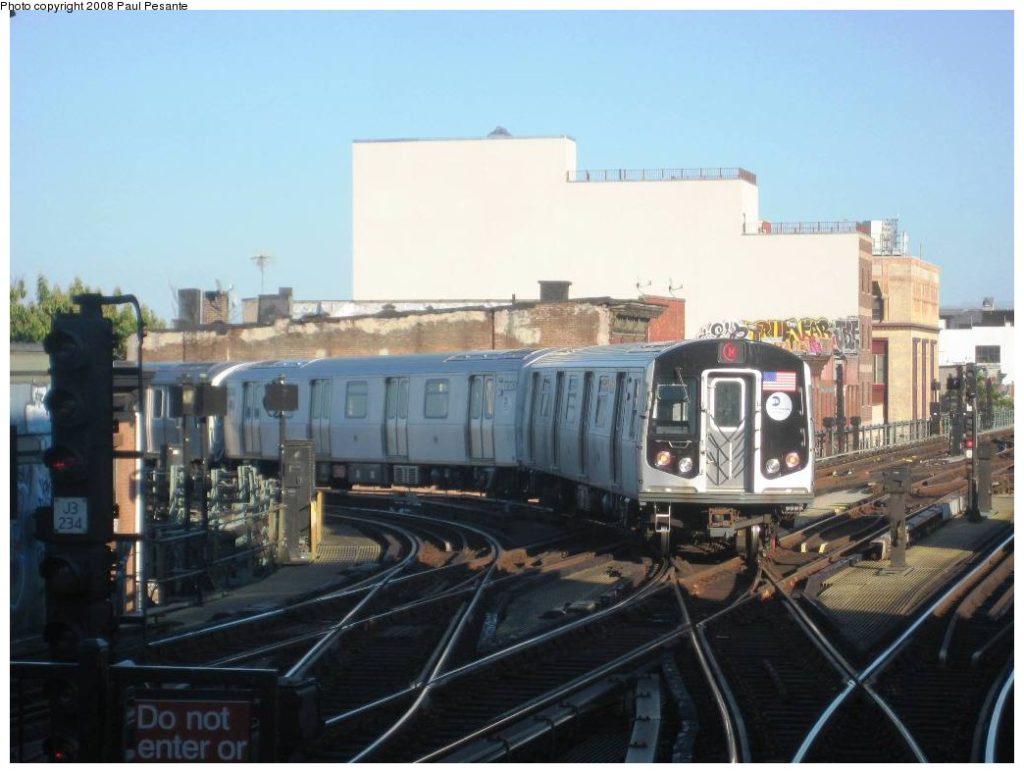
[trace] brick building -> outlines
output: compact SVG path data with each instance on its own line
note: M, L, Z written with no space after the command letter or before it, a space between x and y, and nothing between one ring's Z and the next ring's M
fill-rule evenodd
M929 418L929 402L939 399L933 385L938 378L939 306L940 270L938 266L909 255L875 254L872 260L873 333L871 339L872 361L872 423L876 424Z
M649 326L671 307L675 316L681 318L680 301L673 304L603 298L544 301L523 301L501 305L408 311L386 310L375 314L338 317L279 318L269 324L256 324L197 326L187 329L148 332L144 345L145 361L242 361L287 358L304 358L567 346L585 346L648 340ZM128 359L134 358L134 341L130 339Z

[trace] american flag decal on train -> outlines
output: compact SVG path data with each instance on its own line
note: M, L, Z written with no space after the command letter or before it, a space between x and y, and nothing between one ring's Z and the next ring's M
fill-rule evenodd
M780 372L764 371L762 381L762 387L763 391L774 391L793 392L797 391L796 378L796 372L788 371Z

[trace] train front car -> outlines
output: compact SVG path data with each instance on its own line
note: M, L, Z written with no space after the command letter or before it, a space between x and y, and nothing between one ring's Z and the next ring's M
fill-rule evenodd
M809 369L805 362L787 350L766 344L741 340L699 340L680 343L661 352L652 362L648 375L651 402L642 453L640 502L651 514L653 528L667 551L672 528L682 528L681 538L688 542L698 535L727 539L737 537L737 547L752 559L777 523L791 518L813 500L814 461Z

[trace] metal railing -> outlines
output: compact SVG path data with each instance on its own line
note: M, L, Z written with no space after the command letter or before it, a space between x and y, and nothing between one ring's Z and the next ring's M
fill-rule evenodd
M831 221L774 222L763 220L745 224L744 235L786 235L845 234L858 233L870 235L870 224L866 222L851 221L847 220Z
M756 185L756 175L742 168L716 168L664 169L611 169L589 170L568 170L566 182L631 182L664 181L723 180L744 180Z
M815 454L818 461L856 452L893 448L918 442L934 437L950 437L952 423L949 414L939 416L939 433L933 432L933 420L922 419L878 425L860 426L849 425L843 429L832 427L819 431L815 435ZM994 410L991 419L983 418L979 428L980 433L1013 426L1015 411L1011 408L1001 408Z

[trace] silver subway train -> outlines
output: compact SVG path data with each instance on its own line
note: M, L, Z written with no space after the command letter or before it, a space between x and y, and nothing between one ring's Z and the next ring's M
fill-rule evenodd
M628 344L594 347L234 363L156 364L147 411L148 449L181 440L181 420L169 416L171 389L185 377L227 387L227 415L192 428L191 449L206 448L214 459L226 464L256 462L273 469L279 455L280 421L262 408L265 386L279 377L298 387L298 408L284 419L286 438L312 440L319 484L342 488L355 484L425 486L480 490L500 496L533 496L569 512L581 512L654 533L666 544L673 529L685 539L707 536L724 539L742 531L747 549L754 549L773 524L801 510L813 497L814 462L809 369L803 361L784 349L753 341L702 340L655 344Z

